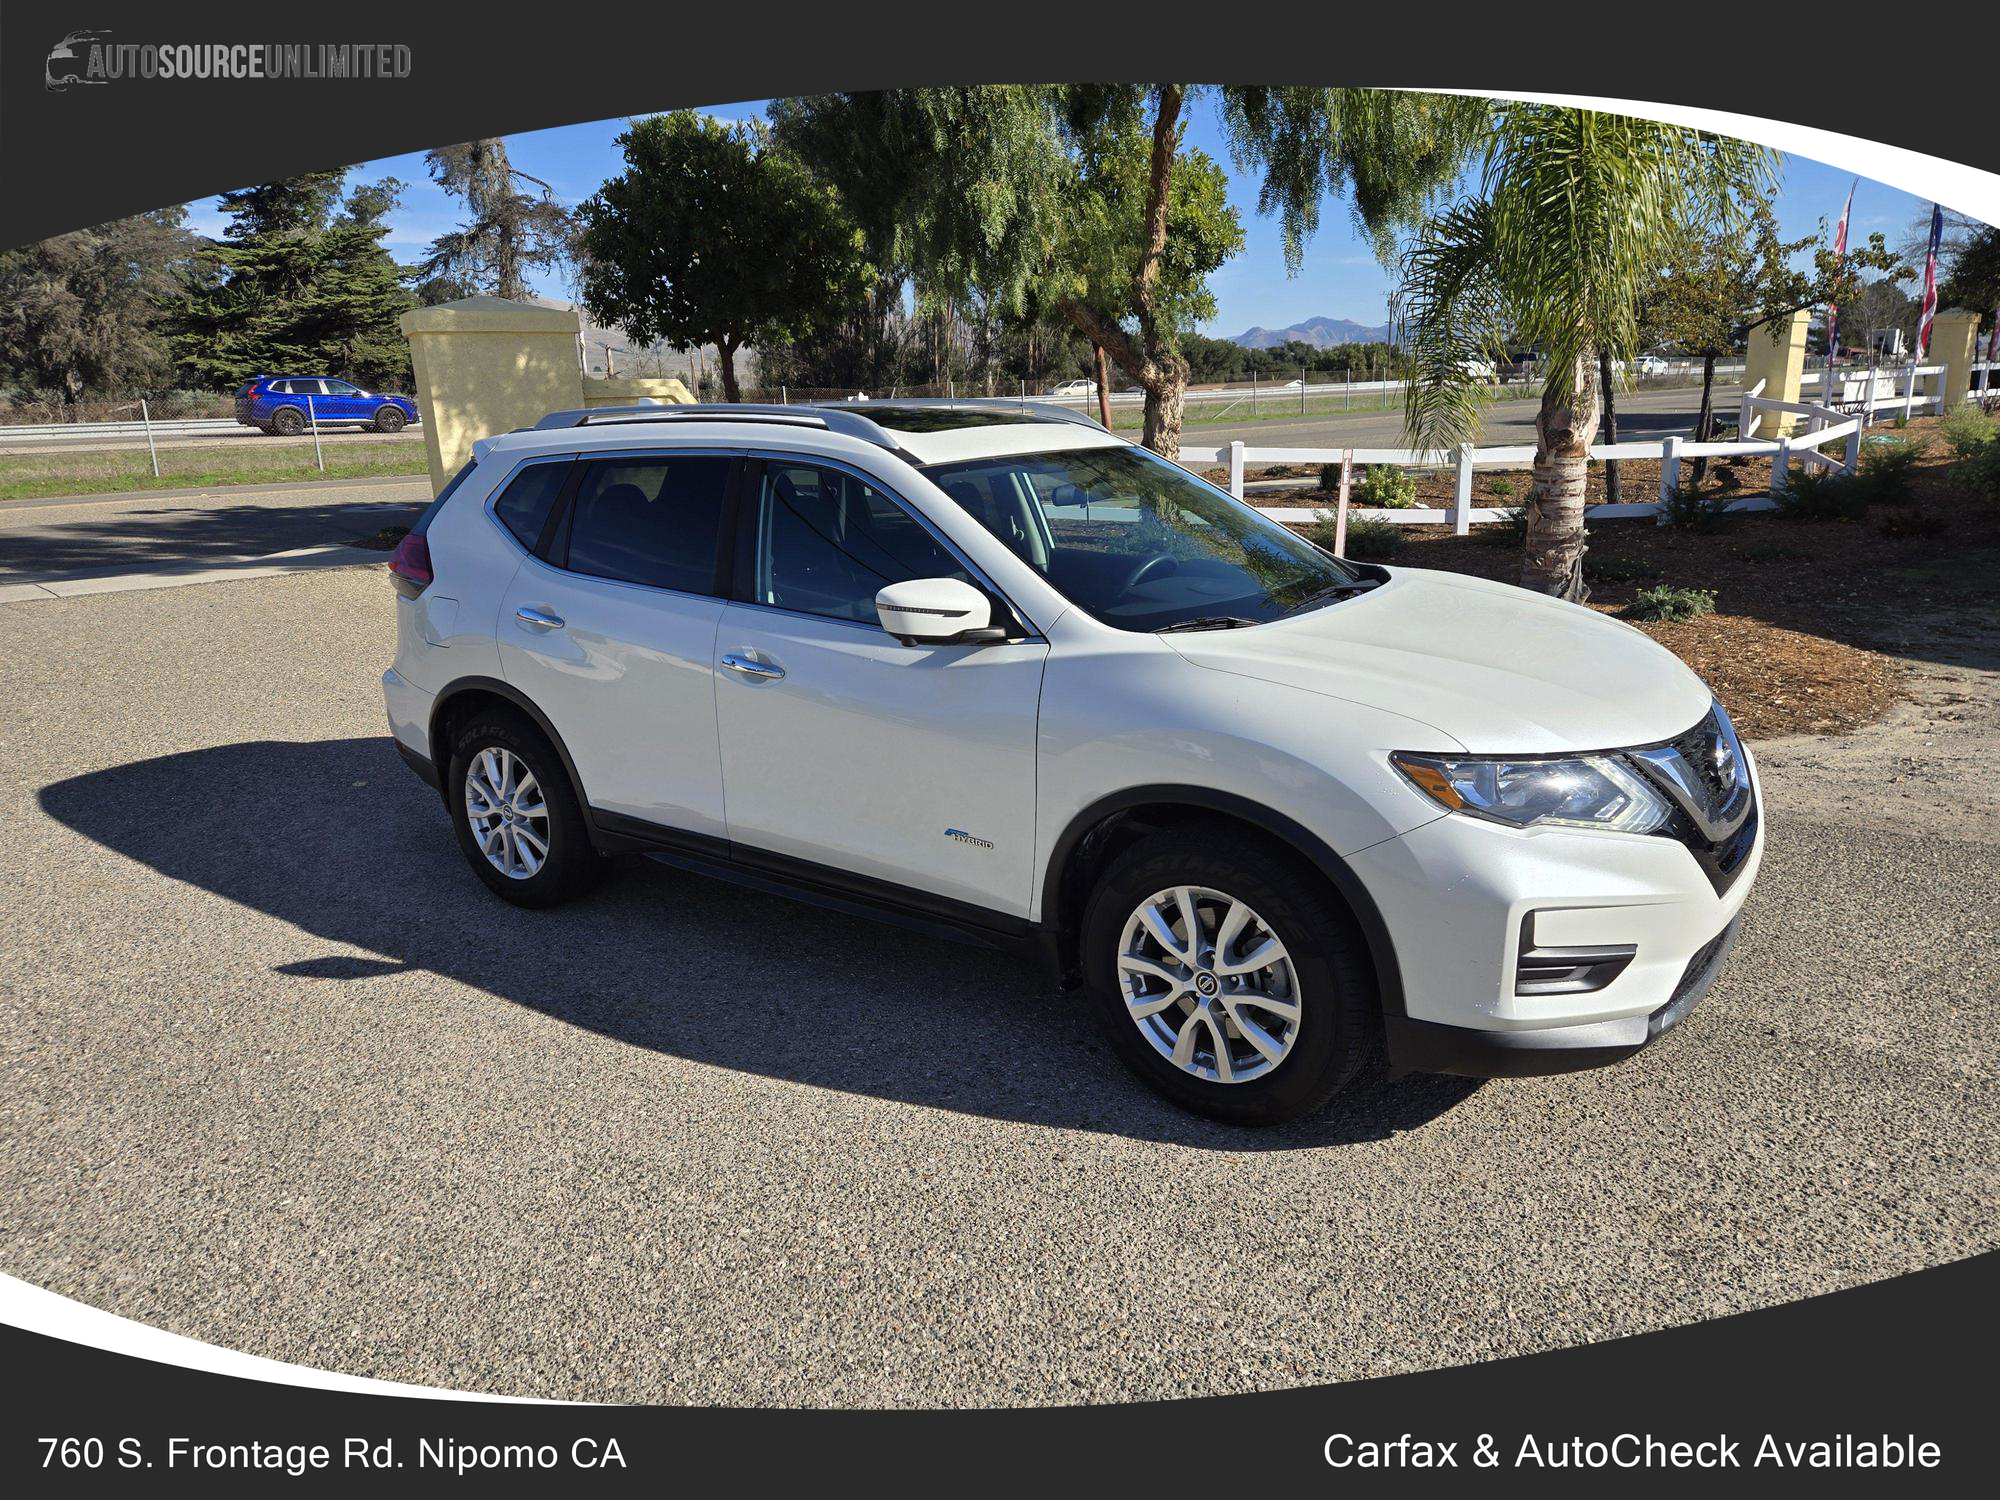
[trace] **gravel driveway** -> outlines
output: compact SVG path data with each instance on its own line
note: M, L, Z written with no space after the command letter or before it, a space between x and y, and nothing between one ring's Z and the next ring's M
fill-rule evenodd
M462 865L437 799L404 770L384 736L376 677L391 651L390 593L376 570L338 571L0 606L0 875L4 1270L96 1306L249 1352L380 1377L543 1396L728 1403L957 1404L1092 1401L1230 1392L1411 1370L1638 1332L1869 1281L2000 1245L1994 1003L2000 991L2000 818L1984 795L2000 771L2000 674L1939 660L1920 669L1918 703L1857 737L1767 745L1770 853L1725 981L1675 1036L1621 1069L1545 1080L1371 1082L1304 1126L1251 1134L1181 1116L1139 1088L1032 967L637 863L582 906L536 914L499 904ZM1994 662L1995 641L1972 640L1929 654Z

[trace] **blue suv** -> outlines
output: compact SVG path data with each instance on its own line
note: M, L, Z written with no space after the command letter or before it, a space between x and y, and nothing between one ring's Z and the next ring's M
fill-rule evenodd
M320 426L356 425L391 434L421 420L415 403L405 396L373 394L345 380L328 377L257 377L246 383L235 395L235 420L269 434L297 435L307 430L309 420Z

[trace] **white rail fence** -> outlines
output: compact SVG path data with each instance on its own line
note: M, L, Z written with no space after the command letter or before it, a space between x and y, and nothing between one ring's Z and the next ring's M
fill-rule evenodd
M1245 496L1246 468L1253 465L1343 465L1340 508L1346 517L1402 524L1449 524L1461 536L1474 524L1506 521L1507 509L1471 504L1475 469L1520 469L1533 464L1533 446L1459 447L1453 450L1256 447L1236 441L1220 447L1182 447L1179 462L1189 466L1228 465L1228 488L1239 500ZM1677 435L1654 441L1593 445L1588 452L1593 459L1660 460L1659 500L1590 505L1589 516L1595 519L1651 516L1664 523L1669 502L1680 487L1682 461L1703 457L1768 456L1773 464L1768 495L1733 499L1726 507L1734 512L1772 509L1785 489L1794 458L1803 466L1851 473L1857 468L1862 430L1884 410L1942 410L1943 370L1929 367L1915 372L1902 394L1873 401L1866 410L1852 414L1812 403L1779 401L1761 396L1762 381L1740 399L1739 434L1750 434L1780 413L1805 418L1804 429L1764 439L1741 435L1734 441L1695 443ZM1454 469L1456 501L1449 507L1378 508L1348 505L1345 489L1354 467L1372 464L1431 469ZM1333 507L1272 506L1262 513L1283 522L1303 523L1317 520ZM1916 392L1916 376L1934 376L1930 392ZM1844 444L1837 456L1820 451L1835 440Z

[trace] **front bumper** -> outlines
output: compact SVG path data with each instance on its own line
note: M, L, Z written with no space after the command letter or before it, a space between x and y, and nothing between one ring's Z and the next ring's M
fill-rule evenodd
M1761 864L1764 836L1761 787L1746 751L1755 804L1743 831L1750 847L1733 851L1727 872L1718 870L1715 852L1695 849L1675 838L1550 829L1523 831L1458 815L1447 815L1349 858L1382 918L1396 962L1401 993L1386 1004L1385 1025L1392 1069L1503 1077L1562 1072L1614 1062L1638 1050L1679 1022L1707 992L1733 944L1742 908ZM1569 986L1530 983L1522 952L1530 941L1536 950L1618 956L1591 982Z
M1425 1072L1477 1077L1523 1077L1563 1073L1613 1064L1634 1054L1683 1020L1710 990L1733 946L1741 921L1740 915L1690 959L1680 983L1667 1003L1649 1014L1584 1024L1508 1031L1479 1029L1391 1016L1386 1026L1393 1069L1398 1073Z

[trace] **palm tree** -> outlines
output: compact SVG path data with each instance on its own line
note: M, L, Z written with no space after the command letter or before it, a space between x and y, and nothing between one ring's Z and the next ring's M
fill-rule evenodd
M1550 370L1541 395L1522 580L1525 587L1579 601L1588 596L1582 578L1587 460L1603 407L1597 351L1622 360L1635 353L1639 296L1671 238L1689 225L1726 222L1739 195L1766 187L1775 175L1776 155L1750 143L1649 120L1543 104L1497 102L1486 139L1479 191L1426 218L1404 254L1396 308L1415 371L1406 399L1406 425L1416 447L1444 449L1474 436L1484 395L1477 364L1499 357L1503 338L1516 338L1538 349Z

